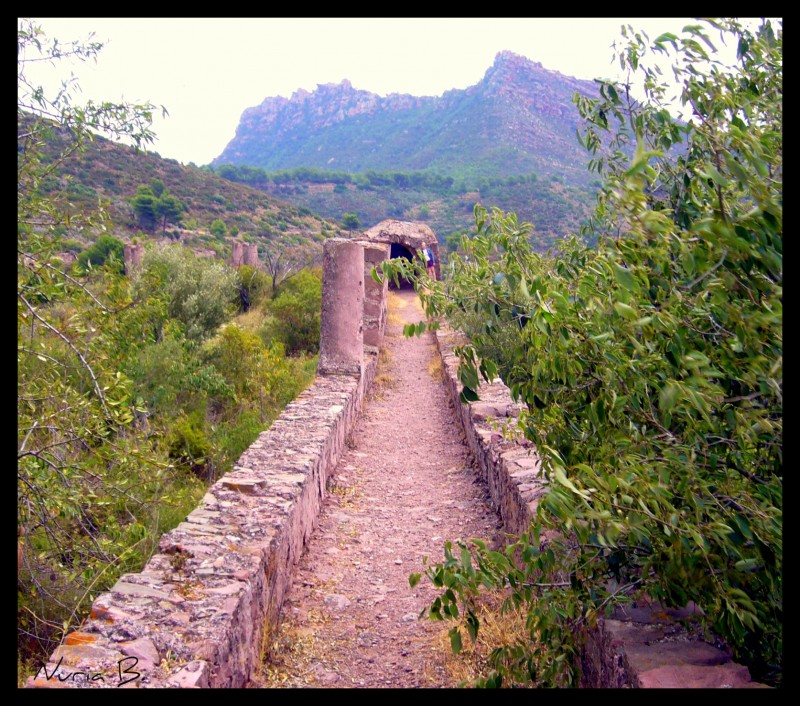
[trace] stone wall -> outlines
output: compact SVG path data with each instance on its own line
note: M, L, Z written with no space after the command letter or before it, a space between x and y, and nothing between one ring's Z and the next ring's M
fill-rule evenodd
M329 475L333 471L356 420L377 367L377 348L362 346L365 257L364 245L331 238L325 245L322 329L331 366L320 365L315 382L286 407L276 421L244 452L232 470L210 488L201 503L184 522L161 538L158 550L140 573L124 575L93 603L91 614L78 631L69 634L37 676L28 680L28 687L245 687L262 660L262 646L269 641L296 564L315 526ZM378 341L382 336L385 316L371 323ZM369 269L380 260L380 253L369 251Z
M444 369L444 381L461 423L468 444L477 463L481 476L487 483L492 502L498 510L508 533L519 533L526 529L535 512L538 500L546 491L546 482L542 474L540 460L532 444L517 434L513 439L508 436L516 430L516 420L522 406L513 402L508 388L499 378L491 383L481 382L478 391L480 401L467 404L458 401L463 387L458 378L458 360L452 348L466 342L460 334L443 325L435 334Z
M616 609L608 619L601 619L596 629L587 633L581 657L582 688L732 688L749 688L766 686L752 682L747 668L734 662L730 650L719 641L711 645L696 631L690 631L684 625L697 609L693 604L683 609L674 609L642 599L628 607ZM435 333L444 369L444 379L467 440L507 532L517 534L526 529L547 486L535 448L524 438L510 438L521 406L514 403L507 387L499 378L488 384L482 381L478 389L479 401L468 403L459 401L463 387L458 378L458 359L453 353L453 346L466 344L464 337L444 325Z

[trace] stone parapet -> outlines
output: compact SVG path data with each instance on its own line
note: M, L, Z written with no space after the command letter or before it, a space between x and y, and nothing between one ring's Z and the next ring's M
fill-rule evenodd
M444 370L444 381L483 480L487 483L490 496L501 517L508 533L520 533L525 530L534 514L539 499L546 491L547 486L535 447L519 434L516 421L523 406L513 402L509 389L499 378L489 383L481 381L478 391L480 402L464 403L459 400L463 387L458 377L458 358L453 352L453 347L465 343L463 337L445 324L436 331L435 335Z
M296 563L316 523L329 474L333 471L362 407L363 399L377 368L377 355L367 355L362 376L332 375L317 378L242 455L232 470L213 485L187 520L161 538L157 552L140 573L125 575L94 602L91 615L77 632L70 633L36 677L28 679L27 687L215 687L234 688L246 685L262 660L262 646L270 641Z
M581 658L581 687L586 688L758 688L766 685L752 682L747 668L733 662L730 650L722 644L710 644L684 627L684 622L691 618L692 610L666 608L658 604L640 601L632 606L617 609L609 619L599 619L597 628L586 633ZM435 334L444 369L444 381L483 479L487 482L491 498L499 512L507 532L517 535L525 530L535 515L537 503L548 489L535 448L525 438L511 438L521 406L514 403L506 385L499 378L488 384L482 381L478 389L479 401L467 403L459 400L463 387L458 378L458 359L452 348L467 342L464 336L443 324Z

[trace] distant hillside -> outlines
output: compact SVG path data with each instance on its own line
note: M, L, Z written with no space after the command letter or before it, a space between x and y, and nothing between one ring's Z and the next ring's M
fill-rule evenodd
M577 232L590 215L595 203L595 186L569 185L560 176L541 179L535 174L476 179L474 187L467 187L464 181L425 172L377 172L373 170L357 174L327 171L305 167L268 173L259 167L225 165L215 168L218 174L227 179L244 182L331 219L339 220L346 213L355 213L364 230L387 218L424 221L434 230L440 243L446 243L450 234L473 231L474 225L473 209L476 203L515 212L521 222L526 221L535 224L530 243L538 250L546 250L566 235Z
M341 83L320 85L313 93L298 89L289 100L281 97L266 98L261 105L244 110L234 138L211 165L233 164L261 167L269 171L306 167L354 172L430 170L458 178L505 177L533 172L542 177L558 176L570 184L586 184L592 179L586 168L588 156L575 137L580 118L571 99L576 92L595 97L597 92L594 82L570 78L510 52L500 52L480 83L466 89L446 91L441 97L422 97L394 94L384 97L353 87L347 79Z
M127 241L141 231L131 202L140 186L148 186L152 180L160 180L168 191L186 206L180 222L168 225L166 234L196 248L227 252L232 236L255 242L274 240L286 244L318 243L330 236L347 236L346 232L303 207L290 204L249 186L221 178L207 169L182 165L175 160L162 158L156 153L145 153L98 136L84 154L74 155L57 167L41 186L43 193L57 195L75 211L85 208L95 208L99 201L106 202L114 225L114 236ZM54 156L61 141L70 139L66 133L56 133L44 151L45 159ZM75 249L98 235L68 231L67 237L75 239ZM217 218L225 224L225 236L213 235L211 226ZM144 236L158 238L165 235L159 228Z

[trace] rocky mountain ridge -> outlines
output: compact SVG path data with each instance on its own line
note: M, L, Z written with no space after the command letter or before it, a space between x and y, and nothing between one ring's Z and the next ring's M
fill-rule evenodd
M506 176L534 171L543 175L563 175L569 181L585 182L588 157L574 135L580 119L571 99L576 92L592 96L598 95L594 82L565 76L512 52L502 51L479 83L465 89L452 89L437 97L418 97L406 94L391 94L384 97L353 87L349 79L337 84L321 84L312 92L300 89L289 98L267 97L260 105L245 109L234 138L211 164L246 164L270 170L290 169L303 166L354 172L369 170L432 170L448 174Z

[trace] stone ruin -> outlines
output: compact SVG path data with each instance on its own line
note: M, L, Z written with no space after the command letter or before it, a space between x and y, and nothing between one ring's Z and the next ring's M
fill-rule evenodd
M352 239L328 239L324 244L320 353L316 378L246 450L231 471L209 488L201 504L179 526L162 536L157 551L140 573L123 575L112 588L95 599L89 618L60 645L26 687L63 688L244 687L260 664L261 648L275 627L296 564L315 526L330 472L334 471L376 371L378 354L387 320L387 282L375 282L370 271L388 257L414 257L424 241L433 249L439 278L438 242L426 224L386 220ZM679 632L681 615L666 624L653 618L654 611L644 608L618 612L588 634L582 657L583 687L754 687L745 668L732 662L729 651L701 642L690 642ZM537 453L525 439L513 441L498 432L497 424L512 422L521 409L500 379L481 385L479 402L460 403L461 386L454 346L461 337L444 324L434 334L445 372L444 380L467 441L507 531L515 533L526 528L546 487ZM257 246L234 243L233 260L236 266L257 260ZM143 247L125 246L126 269L139 265Z
M231 266L237 268L243 265L247 265L256 268L261 268L261 263L258 256L258 248L257 244L235 241L232 243Z
M145 247L140 243L124 244L124 257L125 273L131 273L140 266Z
M433 252L437 279L441 279L441 272L438 242L432 229L423 223L398 221L389 219L385 220L365 231L358 239L369 242L388 244L390 248L388 255L390 258L403 257L413 259L422 247L422 243L426 243Z

